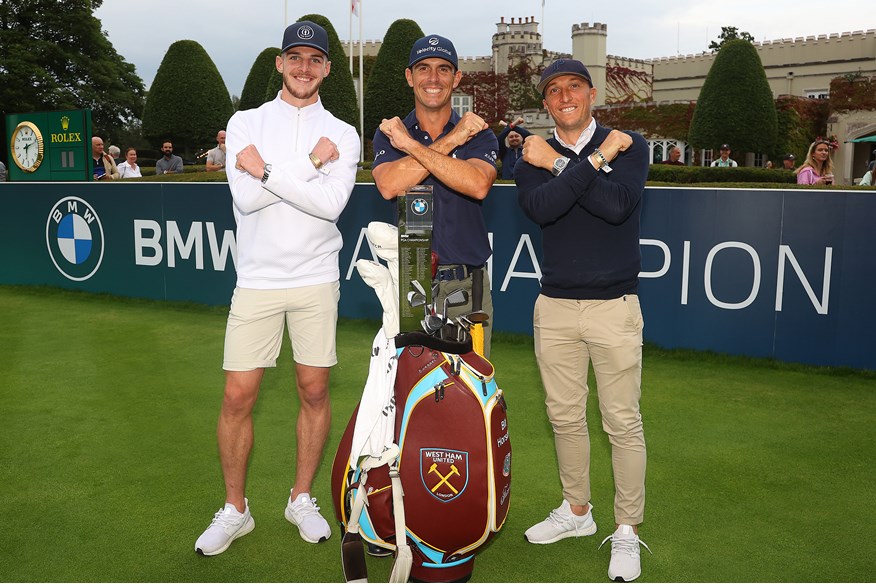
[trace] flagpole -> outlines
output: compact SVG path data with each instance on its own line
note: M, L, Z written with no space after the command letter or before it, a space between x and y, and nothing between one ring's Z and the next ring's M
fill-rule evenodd
M541 22L541 28L542 46L544 49L545 37L545 0L542 0L541 7L542 7Z
M360 155L360 162L364 162L365 145L364 126L364 96L363 55L364 49L363 32L364 0L359 0L359 91L359 107L361 144Z
M348 43L349 61L349 65L351 76L353 73L353 30L352 26L353 14L354 10L353 9L356 0L351 0L351 7L349 17L349 30Z

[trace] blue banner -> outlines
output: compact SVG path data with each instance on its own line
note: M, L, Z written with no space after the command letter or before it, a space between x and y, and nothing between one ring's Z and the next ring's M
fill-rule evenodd
M876 288L876 235L870 223L876 215L876 196L853 191L750 190L647 187L643 202L641 245L643 264L639 294L645 316L645 339L662 346L710 350L813 364L876 369L876 350L868 334L876 325L876 315L867 303L860 308L861 293ZM0 183L0 196L5 212L0 220L0 284L43 284L136 297L227 305L235 283L236 244L230 194L225 183L118 183L104 184L74 183ZM495 330L531 334L533 304L539 291L541 232L519 209L514 185L495 185L483 206L494 252L487 266L494 298ZM392 205L381 198L373 184L359 184L339 222L345 244L340 256L342 316L379 319L382 310L374 294L360 279L353 265L358 258L375 259L363 232L370 221L392 222Z

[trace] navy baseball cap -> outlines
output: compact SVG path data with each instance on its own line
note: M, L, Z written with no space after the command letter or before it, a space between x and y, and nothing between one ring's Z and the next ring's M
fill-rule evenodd
M429 58L441 58L451 63L454 67L454 69L458 69L458 59L456 50L452 42L447 38L437 35L428 35L417 40L411 49L408 68L420 61Z
M565 75L576 75L586 80L591 87L593 87L592 79L588 70L581 61L570 59L559 59L544 69L541 76L541 79L537 86L537 90L544 96L544 89L550 81L557 77Z
M786 154L783 159L784 160L791 160L791 161L795 160L795 155L793 154Z
M298 46L305 46L317 49L324 53L328 58L328 36L326 30L321 26L311 21L301 21L289 25L284 32L281 53L285 53L289 49Z
M720 146L719 150L731 150L730 146L729 145L725 143Z

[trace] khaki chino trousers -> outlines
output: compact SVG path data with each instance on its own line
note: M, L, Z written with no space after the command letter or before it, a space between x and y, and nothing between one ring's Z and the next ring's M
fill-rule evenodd
M575 506L590 503L590 444L586 415L588 366L592 363L595 375L603 428L610 438L615 488L615 521L619 524L639 525L644 519L646 455L642 418L639 407L641 387L643 319L637 295L628 295L610 300L580 300L560 299L539 295L534 308L534 329L535 351L545 391L547 413L553 428L564 499Z

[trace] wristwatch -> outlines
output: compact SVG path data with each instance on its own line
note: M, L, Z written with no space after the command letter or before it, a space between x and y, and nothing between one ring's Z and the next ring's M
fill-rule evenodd
M264 172L263 176L261 180L262 184L266 183L270 175L272 169L272 165L270 164L265 164L264 168Z
M553 162L552 173L555 176L559 176L567 166L570 159L567 157L559 157Z

